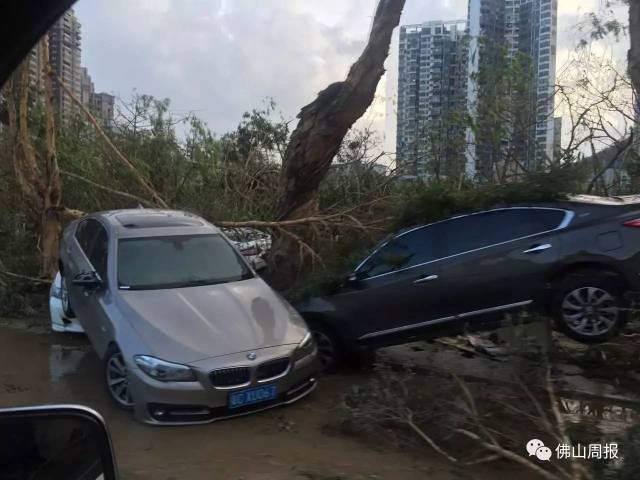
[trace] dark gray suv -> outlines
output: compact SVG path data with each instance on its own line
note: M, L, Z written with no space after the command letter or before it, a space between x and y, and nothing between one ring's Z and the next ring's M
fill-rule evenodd
M625 292L640 290L640 197L607 199L581 196L565 202L522 205L468 214L402 231L383 242L350 273L339 288L330 295L306 299L296 306L314 332L321 359L329 367L335 365L345 353L366 345L381 346L489 327L505 312L533 308L552 314L559 328L572 338L591 343L604 341L616 333L627 316Z

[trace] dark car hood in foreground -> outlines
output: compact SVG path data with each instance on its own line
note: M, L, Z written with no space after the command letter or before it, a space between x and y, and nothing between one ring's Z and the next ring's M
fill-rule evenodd
M306 333L306 326L300 316L286 303L259 277L248 280L216 285L160 290L120 290L118 303L123 314L140 336L140 340L150 349L149 354L168 361L187 363L211 357L275 346L300 343Z

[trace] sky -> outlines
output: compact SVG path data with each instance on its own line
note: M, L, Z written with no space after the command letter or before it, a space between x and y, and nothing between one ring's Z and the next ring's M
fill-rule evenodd
M214 133L221 134L236 128L243 112L263 106L264 98L273 97L284 119L293 120L300 108L313 100L318 92L331 83L344 79L350 66L363 51L377 0L79 0L74 9L82 25L82 62L88 68L98 91L106 91L124 99L129 98L134 90L161 98L171 98L172 112L179 116L192 111L205 120ZM378 90L379 99L359 124L370 125L384 138L385 148L393 152L395 140L395 119L392 104L383 98L393 96L397 74L397 31L386 66L388 71ZM420 23L431 20L465 19L468 0L407 0L400 24ZM559 0L559 38L558 65L562 63L577 41L578 33L574 27L587 12L596 10L602 0ZM612 50L623 57L629 42L624 39Z

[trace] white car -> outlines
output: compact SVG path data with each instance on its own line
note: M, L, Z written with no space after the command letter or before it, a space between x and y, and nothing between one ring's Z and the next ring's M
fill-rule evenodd
M58 272L50 288L49 304L51 327L54 332L61 332L84 333L84 331L77 319L71 312L72 312L68 305L68 294L62 284L60 275ZM71 313L65 315L65 310Z
M244 227L242 228L224 228L223 231L225 235L241 254L247 258L256 270L260 270L267 266L264 257L271 247L272 243L271 235L256 229Z

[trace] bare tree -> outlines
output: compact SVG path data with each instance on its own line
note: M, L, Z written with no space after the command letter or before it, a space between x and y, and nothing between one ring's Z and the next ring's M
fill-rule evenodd
M614 182L607 179L615 167L631 158L634 141L633 128L636 124L633 88L626 66L620 64L606 54L595 53L590 49L586 48L577 50L570 62L563 68L556 88L558 100L558 111L570 126L565 136L565 146L561 150L561 164L574 163L584 167L583 171L591 170L591 178L585 183L586 193L619 194L624 186L622 176Z
M358 118L362 116L373 101L377 85L384 72L384 62L388 54L392 33L399 23L401 13L404 6L404 0L380 0L376 10L368 42L362 55L352 66L345 80L332 84L318 94L314 101L300 110L298 125L292 134L284 155L282 178L283 193L278 207L278 221L315 216L318 210L318 191L320 184L325 177L345 135ZM277 235L270 259L270 269L276 285L281 288L287 288L293 284L300 272L302 257L298 242L290 236Z
M629 0L629 23L630 49L628 53L628 58L629 70L633 86L636 93L640 92L640 3L636 0Z

